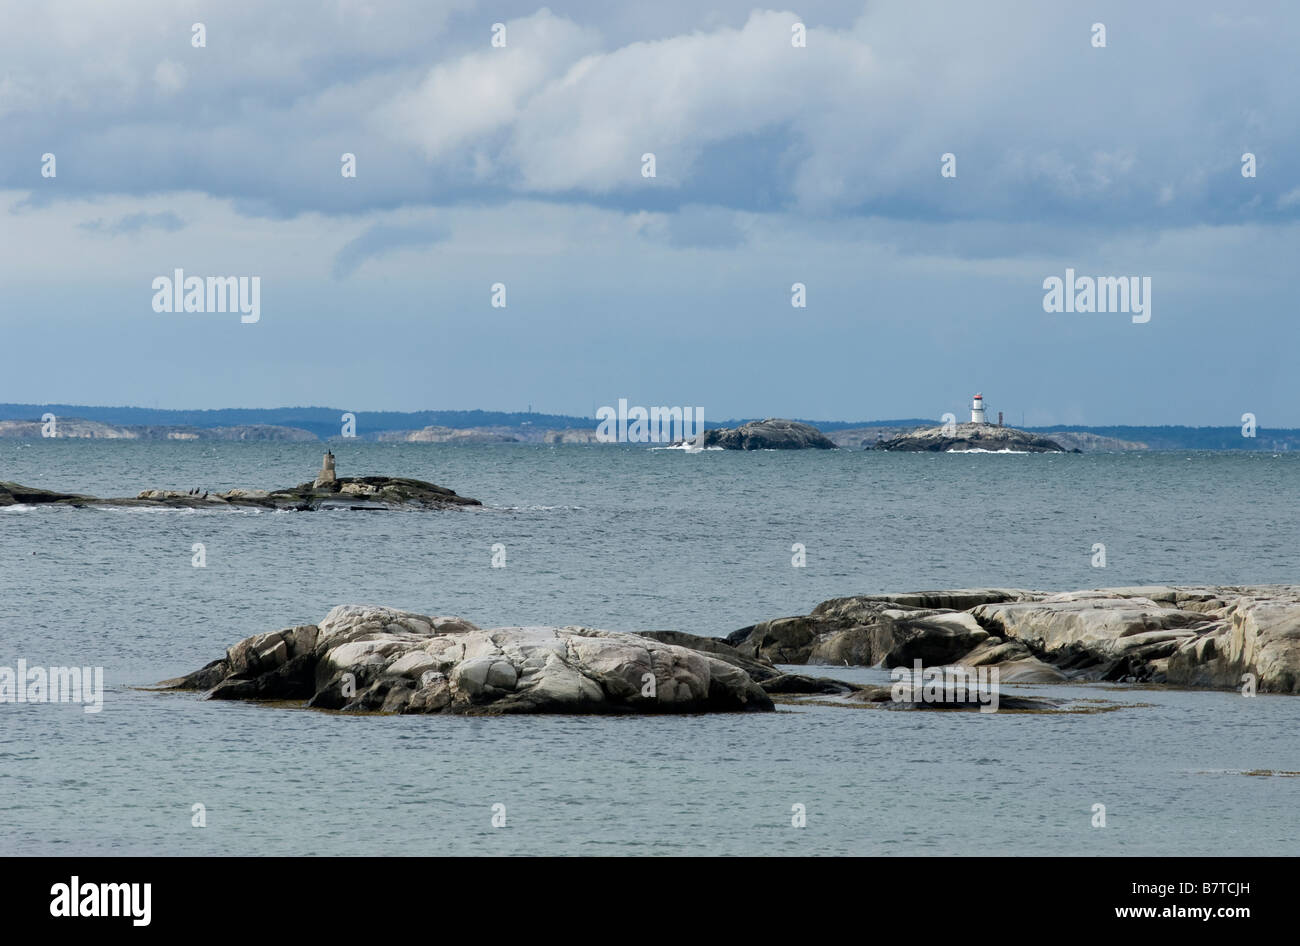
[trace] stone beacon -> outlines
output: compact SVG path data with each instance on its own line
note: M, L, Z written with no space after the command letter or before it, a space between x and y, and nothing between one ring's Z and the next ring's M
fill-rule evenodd
M329 487L335 485L337 481L335 471L335 458L331 451L327 450L323 458L322 467L318 475L313 484L315 488Z

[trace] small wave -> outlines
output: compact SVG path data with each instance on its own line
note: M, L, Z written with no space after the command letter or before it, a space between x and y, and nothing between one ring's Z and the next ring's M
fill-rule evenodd
M701 453L711 451L720 451L726 449L719 446L696 447L688 443L682 443L648 448L651 451L674 451L692 454Z
M539 512L562 511L576 511L581 510L585 507L578 506L562 505L531 505L527 506L511 506L491 507L502 511L517 512Z
M948 449L945 453L962 454L1005 454L1028 455L1036 451L1015 450L1006 448L995 450L990 450L982 448L972 448L968 449ZM1061 451L1046 451L1052 453L1058 453Z

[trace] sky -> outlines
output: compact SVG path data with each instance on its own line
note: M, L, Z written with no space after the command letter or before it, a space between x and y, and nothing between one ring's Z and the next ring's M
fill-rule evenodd
M1299 5L1276 2L816 2L771 9L744 2L573 3L278 0L277 4L172 0L0 2L0 401L195 408L325 405L348 410L523 409L590 416L603 404L699 406L707 418L778 416L841 420L960 415L976 391L1011 423L1236 425L1247 411L1264 427L1300 427L1299 333L1294 302L1300 251ZM258 321L227 312L155 312L154 280L180 269L188 276L259 277ZM1076 275L1151 278L1149 321L1121 312L1046 312L1044 280ZM792 306L794 283L803 284L806 307Z

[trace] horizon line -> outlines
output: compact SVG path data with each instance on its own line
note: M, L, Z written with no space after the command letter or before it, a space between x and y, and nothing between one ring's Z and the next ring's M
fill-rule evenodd
M140 405L77 404L62 402L0 402L0 412L24 409L35 410L53 408L86 409L96 411L133 411L164 414L243 412L274 412L315 411L357 415L484 414L499 414L561 419L571 421L598 421L595 416L538 411L477 408L370 409L341 408L325 405L285 405L270 407L252 407L230 406L207 408L152 407ZM778 414L764 414L745 417L729 417L712 424L743 423L767 419L785 419L812 425L841 425L846 428L932 424L940 425L943 419L922 417L842 420L827 418L817 419ZM1241 422L1213 425L1182 423L1096 422L1057 423L1024 425L1019 429L1126 428L1184 428L1196 430L1234 429L1241 426ZM1300 431L1300 427L1266 427L1257 424L1257 428L1279 431ZM0 420L35 420L39 418L0 416ZM70 415L70 419L90 419ZM290 426L282 423L267 426Z

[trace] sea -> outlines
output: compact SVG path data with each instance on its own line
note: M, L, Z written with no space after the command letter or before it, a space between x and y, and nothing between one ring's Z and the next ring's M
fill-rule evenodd
M687 452L630 446L384 444L349 440L333 445L340 475L381 474L427 479L482 501L483 507L421 512L0 508L0 667L102 666L106 685L99 713L75 704L0 703L0 854L127 855L1295 855L1300 808L1300 697L1103 685L1007 687L1014 692L1070 698L1095 711L1064 714L907 711L825 705L779 706L779 713L666 717L393 717L344 715L138 689L199 668L248 635L320 620L335 604L366 603L465 618L485 627L536 624L722 635L765 619L806 613L824 599L855 594L985 586L1056 590L1147 584L1256 584L1300 582L1300 455L1287 453L899 454L864 451ZM0 481L100 496L133 496L145 487L215 490L288 486L313 479L324 451L320 444L58 440L0 441ZM888 682L881 669L821 666L807 671L862 682Z

